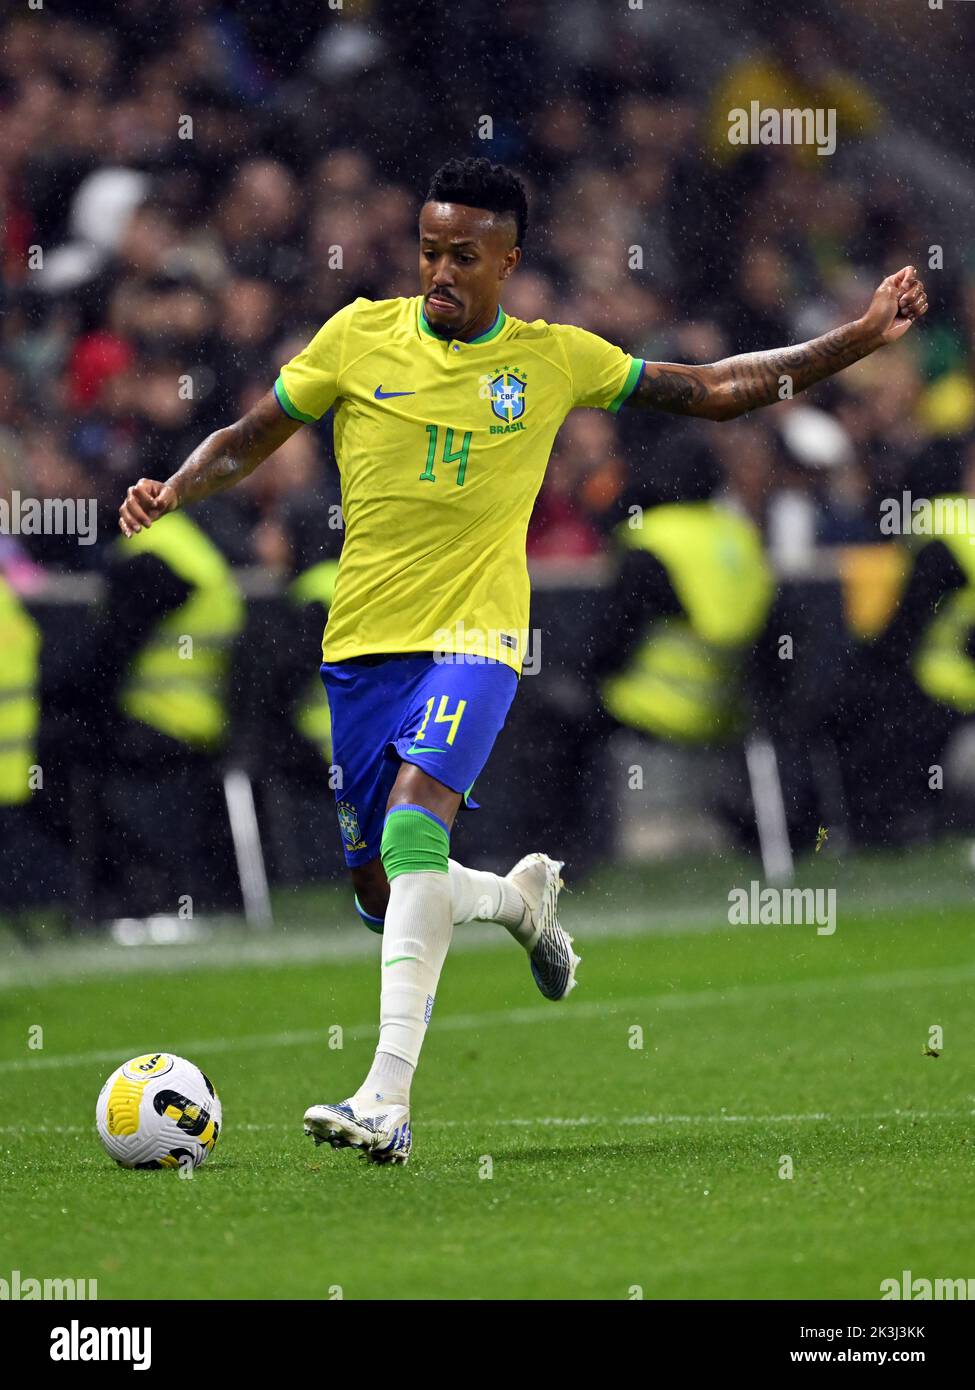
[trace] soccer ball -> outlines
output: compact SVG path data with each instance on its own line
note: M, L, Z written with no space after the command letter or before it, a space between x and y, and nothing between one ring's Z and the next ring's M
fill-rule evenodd
M217 1142L222 1122L222 1105L210 1081L198 1067L181 1057L161 1052L136 1057L115 1070L102 1087L95 1110L98 1135L109 1154L123 1167L144 1169L196 1167L203 1163Z

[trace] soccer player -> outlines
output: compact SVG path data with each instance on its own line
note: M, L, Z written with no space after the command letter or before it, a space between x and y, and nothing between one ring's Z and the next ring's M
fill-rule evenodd
M361 1148L374 1161L406 1162L411 1150L410 1089L454 925L482 919L500 923L527 952L533 977L545 998L560 1001L573 987L578 961L557 916L561 863L530 853L503 876L471 870L449 858L451 824L486 762L517 688L530 614L525 534L557 430L572 408L638 406L723 421L777 401L787 378L794 395L899 338L927 308L924 289L911 266L883 280L863 317L801 345L696 366L645 362L579 327L511 319L500 305L505 283L520 264L528 220L525 190L515 174L482 158L448 162L435 174L419 217L419 296L374 302L359 297L329 319L303 351L282 368L274 387L241 420L208 436L166 483L144 479L128 489L119 522L125 536L244 478L297 430L332 410L346 536L325 632L321 672L331 712L334 763L341 771L337 814L359 913L382 937L379 1044L369 1073L348 1100L310 1107L304 1129L319 1142Z

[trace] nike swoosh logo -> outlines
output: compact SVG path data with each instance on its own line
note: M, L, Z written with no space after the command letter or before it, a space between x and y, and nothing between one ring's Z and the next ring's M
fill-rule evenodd
M424 746L418 747L414 746L406 750L409 753L417 754L422 753L435 753L446 752L446 749Z
M384 400L392 398L413 395L416 391L400 391L384 392L380 384L375 390L374 397L377 400Z
M388 967L403 961L415 961L419 958L409 955L404 955L399 957L395 957L383 963Z

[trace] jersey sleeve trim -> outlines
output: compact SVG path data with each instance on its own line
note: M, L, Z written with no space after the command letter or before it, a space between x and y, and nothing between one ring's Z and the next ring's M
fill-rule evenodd
M645 364L643 359L632 358L629 371L620 391L614 399L606 408L611 413L616 414L635 389L643 370Z
M284 412L292 418L303 423L312 424L318 422L318 418L300 411L291 400L284 385L282 377L279 373L273 389L278 403Z

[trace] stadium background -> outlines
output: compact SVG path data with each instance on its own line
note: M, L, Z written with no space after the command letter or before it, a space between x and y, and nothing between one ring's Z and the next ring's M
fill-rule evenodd
M10 5L0 20L0 498L98 498L98 544L63 535L0 535L0 582L40 627L38 723L28 754L44 785L0 807L0 1275L96 1277L102 1299L205 1299L877 1299L884 1279L971 1274L972 879L967 710L926 697L911 676L915 645L957 576L877 537L881 498L964 486L972 452L975 322L970 64L975 5L902 0L790 7L760 3L511 3L230 6L195 0L88 1L81 20L46 0L42 12ZM377 940L353 914L321 755L297 736L294 706L315 674L322 613L293 603L288 585L341 544L328 428L302 431L249 482L193 513L233 566L246 602L226 693L227 739L201 754L122 714L119 682L174 590L161 569L145 584L117 560L116 513L127 483L167 474L207 431L236 417L331 310L353 296L414 292L416 211L432 170L450 155L506 159L529 181L533 223L507 309L579 323L647 356L695 360L802 339L861 311L880 276L913 261L927 282L931 313L903 342L792 405L698 430L664 415L576 413L563 429L529 537L541 647L478 794L483 810L459 818L452 844L459 859L503 868L536 844L568 860L561 915L585 957L579 987L563 1009L541 1002L507 934L485 924L457 928L414 1091L416 1151L399 1174L311 1150L299 1121L308 1103L345 1094L375 1046ZM682 744L607 725L595 669L628 634L615 527L629 506L692 505L711 482L759 529L778 584L765 627L739 656L740 721L723 743ZM190 1057L216 1081L227 1123L216 1152L195 1178L118 1171L100 1150L92 1128L97 1089L122 1060L161 1047ZM789 876L779 823L771 875L757 852L753 784L769 799L772 747L797 886L837 893L837 931L729 923L729 889ZM839 110L837 153L727 146L727 112L751 101ZM243 921L228 806L246 850L252 789L277 930L256 932ZM8 694L23 677L5 641L0 669L0 786L12 765ZM759 1357L769 1316L736 1311L735 1356ZM690 1347L670 1302L656 1324L654 1347ZM252 922L268 920L255 861L245 853ZM950 742L944 791L922 775ZM222 1358L234 1348L211 1322L202 1335Z
M186 888L201 906L233 905L237 889L220 781L229 765L252 776L271 881L305 881L341 870L320 759L292 730L293 693L313 664L318 620L281 600L293 575L338 552L338 489L328 427L304 431L247 484L199 509L205 528L241 576L249 607L227 696L228 739L203 760L119 715L118 691L132 653L147 635L142 596L118 578L114 512L129 480L166 476L202 437L243 412L323 319L352 297L414 292L414 214L431 169L447 154L487 153L524 171L532 201L527 259L505 297L509 313L579 323L650 359L699 361L804 339L859 312L879 275L914 260L929 277L937 313L905 343L814 393L815 416L788 406L722 427L630 413L577 412L564 426L529 532L538 663L480 788L484 814L459 828L459 846L482 862L501 862L511 838L558 837L582 871L611 855L713 848L755 835L741 744L704 751L608 737L586 657L612 610L613 529L631 506L692 500L710 477L759 526L780 579L776 607L752 658L746 726L775 734L792 839L805 846L824 823L834 845L911 841L968 822L963 738L946 790L931 796L921 775L961 724L957 709L924 710L937 729L923 746L864 648L896 606L897 545L876 549L880 499L959 488L972 458L975 262L966 234L972 194L966 125L952 116L958 29L918 6L900 6L893 34L870 5L782 20L775 7L741 3L733 36L700 6L620 7L597 21L595 6L472 6L459 32L435 5L420 25L379 4L289 7L289 27L203 2L173 6L87 7L85 20L30 14L8 19L3 42L3 376L0 467L5 497L97 499L97 543L53 535L3 537L0 560L42 626L39 753L47 790L4 814L20 864L8 902L65 898L73 920L166 911L171 861L154 866L153 830L186 814ZM728 145L726 112L757 97L766 106L836 107L838 152ZM118 881L117 829L147 869L140 897ZM904 666L922 614L904 615L883 660ZM848 64L881 32L911 63ZM648 795L619 795L623 768L647 762ZM784 677L769 643L795 633L800 651ZM199 785L207 830L195 828L187 785ZM927 269L931 246L942 246L944 268ZM44 265L28 269L30 246L43 246ZM192 115L192 139L178 138L182 114ZM913 760L910 786L895 770Z
M290 4L287 21L215 4L88 4L83 21L48 12L7 17L0 49L3 312L0 333L0 484L4 496L98 499L98 543L51 535L0 536L0 565L42 628L37 753L46 788L4 810L7 908L55 904L74 923L171 911L173 874L202 910L240 904L223 780L229 767L251 779L271 884L319 881L342 871L322 760L294 731L294 700L314 667L319 617L288 604L288 582L340 546L329 426L303 431L244 485L198 509L198 520L239 573L248 608L226 697L227 738L202 757L119 715L119 682L146 632L145 599L119 566L115 511L129 481L166 476L208 431L239 416L329 314L356 294L378 297L415 292L415 213L431 170L448 155L485 154L519 168L529 185L532 221L525 262L505 297L509 313L579 323L648 358L701 361L806 338L860 312L878 278L908 261L927 274L934 313L904 344L817 390L809 400L719 428L639 413L576 412L564 426L529 532L540 671L525 680L502 745L479 787L484 810L457 828L458 853L500 865L509 844L557 840L581 873L606 860L755 844L755 814L741 741L750 733L774 741L792 847L809 849L823 824L832 850L915 841L972 825L964 709L917 700L905 673L932 594L909 595L891 625L908 559L877 542L880 499L962 487L974 461L975 260L968 237L973 201L963 53L973 18L958 5L947 19L919 4L810 6L800 19L745 0L719 19L705 5L467 4L461 26L444 5L424 6L422 21L384 3ZM693 499L706 478L758 525L779 580L776 603L742 676L746 714L727 746L703 749L632 738L606 724L590 667L594 640L623 617L612 608L613 529L632 507ZM765 105L837 108L838 151L728 145L727 111L757 97ZM947 787L932 794L923 776L949 746ZM774 642L791 632L798 654L784 672ZM634 764L646 764L645 793L624 782ZM178 852L158 832L184 817ZM943 246L943 268L928 269L931 246Z

